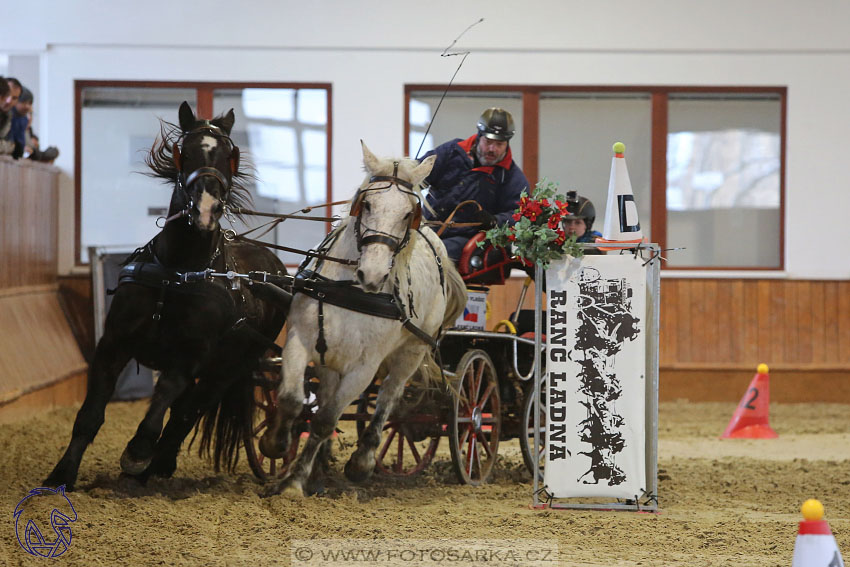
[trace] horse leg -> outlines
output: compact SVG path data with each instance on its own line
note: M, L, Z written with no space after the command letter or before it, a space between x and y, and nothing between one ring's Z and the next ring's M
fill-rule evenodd
M147 469L138 476L139 480L144 483L151 474L164 478L171 478L177 466L177 456L183 441L194 425L200 412L193 405L201 385L189 385L172 405L168 420L160 438L156 444L151 462Z
M99 342L89 370L86 397L76 417L72 432L71 440L64 454L48 477L42 482L46 486L56 486L65 485L67 491L73 490L82 458L87 447L94 439L104 421L105 407L112 397L118 376L132 356L130 348L125 344L119 344L114 338L112 332L106 332Z
M244 369L229 367L213 373L205 372L197 384L193 384L183 392L171 408L169 418L156 445L151 463L144 473L147 477L151 474L169 479L176 469L178 455L183 442L203 415L222 402L225 396L232 395L231 387L237 383L242 383L241 387L247 388L252 391L251 374ZM237 419L238 425L234 427L239 431L244 426L242 414ZM220 409L216 417L220 421L225 419L226 410ZM245 418L250 419L249 412L245 411ZM216 451L216 461L218 464L218 455Z
M323 492L325 476L330 472L330 464L332 456L332 446L330 438L320 445L315 458L311 474L305 486L305 493L314 494ZM321 407L323 400L329 400L333 399L338 388L340 378L339 373L328 368L319 366L314 369L320 384L316 393L317 408Z
M304 404L304 376L308 360L308 350L296 339L288 338L282 354L281 383L278 390L277 407L271 423L262 437L258 445L262 454L269 458L281 458L287 451L291 441L292 429L295 424L296 420L300 419Z
M358 396L368 385L377 369L376 365L369 365L360 367L346 375L340 382L334 395L325 399L319 398L319 407L311 421L311 428L309 437L303 449L296 459L288 476L279 483L272 493L282 493L292 496L301 496L305 494L305 485L311 474L314 460L322 444L330 438L342 413Z
M191 382L190 374L182 370L173 370L162 374L157 382L149 408L134 436L127 445L121 457L120 462L121 469L126 473L133 475L137 475L143 472L149 465L153 456L154 448L161 434L165 412L183 392Z
M345 466L344 471L346 477L353 482L361 482L370 478L374 471L375 465L375 453L380 443L384 426L396 403L401 396L407 381L413 373L421 364L424 353L423 348L410 348L401 353L393 353L387 360L390 370L389 375L384 378L378 393L375 412L369 424L363 431L358 441L356 450L351 456Z

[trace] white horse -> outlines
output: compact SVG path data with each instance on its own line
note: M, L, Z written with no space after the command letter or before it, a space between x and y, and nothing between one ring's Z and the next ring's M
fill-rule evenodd
M351 281L351 288L341 287L353 303L377 297L394 297L403 318L410 318L406 326L401 320L365 314L330 303L329 292L321 302L314 289L295 294L287 321L287 336L282 358L282 376L275 419L260 442L260 450L271 459L284 455L292 439L293 426L301 414L304 397L304 371L309 362L314 361L319 379L319 408L311 420L311 431L304 448L275 492L302 495L320 445L330 437L343 411L366 390L379 368L388 373L381 383L374 416L358 442L358 448L345 466L345 475L351 480L365 480L372 474L382 430L408 379L419 369L439 375L439 369L431 357L432 346L425 341L436 337L441 327L453 324L466 304L466 289L441 240L428 228L419 226L422 199L419 185L433 168L434 156L419 162L409 159L377 159L363 143L363 158L367 175L352 202L350 214L337 229L335 238L325 254L333 259L320 260L315 271L319 278L339 282Z

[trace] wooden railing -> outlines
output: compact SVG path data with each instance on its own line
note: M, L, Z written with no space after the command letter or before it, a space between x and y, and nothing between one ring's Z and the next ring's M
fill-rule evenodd
M53 166L24 160L14 161L7 157L0 157L0 199L2 213L0 225L0 289L33 285L51 284L56 282L57 269L58 207L58 169Z
M17 407L17 400L25 395L71 379L84 384L86 364L61 305L57 280L58 220L58 169L49 165L1 157L0 162L0 298L0 390L0 421L13 413L26 413L26 408Z

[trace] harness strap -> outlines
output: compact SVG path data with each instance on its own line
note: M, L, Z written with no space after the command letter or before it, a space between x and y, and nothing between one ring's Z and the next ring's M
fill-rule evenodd
M320 356L320 363L323 367L325 364L325 353L327 352L328 348L324 332L324 313L323 309L324 301L320 298L318 301L318 335L315 347ZM318 295L322 296L321 291Z
M306 251L303 250L265 242L248 238L241 235L236 235L235 240L246 242L257 245L293 253L302 254L308 257L315 257L321 259L335 262L346 265L356 265L359 260L343 259L329 256L320 252L312 250Z
M431 248L435 261L437 265L440 277L441 288L445 298L445 280L443 268L441 259L437 253L434 246L426 236L422 233L420 229L416 230L429 246Z
M380 234L371 234L364 237L360 240L360 247L375 243L385 245L394 251L398 250L401 247L399 241L393 237Z

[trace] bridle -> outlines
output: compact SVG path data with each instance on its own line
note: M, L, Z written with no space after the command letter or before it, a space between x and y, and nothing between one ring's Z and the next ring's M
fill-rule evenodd
M187 132L182 133L178 139L174 142L172 150L173 161L178 173L176 183L176 187L184 196L187 203L183 209L165 219L164 224L186 216L190 225L194 222L193 212L195 204L190 189L200 178L211 177L217 181L221 187L223 196L221 200L224 204L228 202L232 188L232 176L236 174L238 170L240 151L229 136L208 120L203 120L201 125ZM217 139L226 141L230 149L229 159L231 168L231 179L229 180L217 167L203 166L194 170L187 176L184 167L180 146L186 138L199 133L207 133Z
M356 242L358 253L365 246L372 244L381 244L387 246L395 255L409 243L411 230L417 230L421 222L421 203L420 196L413 189L413 184L397 176L399 163L397 160L393 164L393 174L388 176L372 176L369 180L369 186L358 190L354 198L350 214L355 217L355 232ZM402 238L367 227L361 232L362 223L363 203L367 192L388 189L394 185L402 192L414 196L417 200L412 216ZM386 182L389 184L371 188L372 183Z

